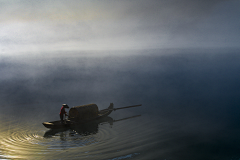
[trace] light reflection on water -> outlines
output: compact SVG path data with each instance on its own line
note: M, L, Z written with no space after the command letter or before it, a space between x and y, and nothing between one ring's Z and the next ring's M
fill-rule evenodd
M11 158L18 159L27 158L29 155L31 158L31 155L40 154L45 151L43 146L38 145L39 140L40 141L44 139L43 138L36 129L30 129L34 126L29 126L21 123L16 120L11 120L4 121L8 118L5 117L5 119L0 122L6 126L1 127L1 142L0 142L2 150L2 155L3 157L13 159Z

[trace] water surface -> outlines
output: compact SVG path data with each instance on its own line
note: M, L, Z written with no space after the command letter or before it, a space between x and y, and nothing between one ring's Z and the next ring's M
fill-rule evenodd
M240 131L239 104L240 86L239 82L240 60L239 50L157 50L131 51L118 51L117 55L106 53L102 56L90 51L87 56L81 53L57 54L53 55L41 54L41 56L33 56L1 57L0 61L1 69L0 88L1 109L0 118L0 159L102 159L111 160L134 159L165 159L170 160L185 159L239 159L240 139L238 135ZM41 124L45 121L59 120L59 113L62 103L67 103L70 107L84 104L95 103L102 109L107 108L112 101L116 107L120 107L142 103L142 107L115 111L110 115L109 119L117 120L137 115L141 116L124 120L98 123L65 130L50 131Z

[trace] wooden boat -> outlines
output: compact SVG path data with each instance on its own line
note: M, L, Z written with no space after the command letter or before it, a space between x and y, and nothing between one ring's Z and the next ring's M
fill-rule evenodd
M70 116L70 113L68 119L65 120L63 124L61 121L62 120L47 122L43 122L42 124L47 128L53 129L57 129L68 128L72 126L83 124L93 121L98 120L102 118L107 117L114 109L114 111L119 109L123 109L133 107L137 107L142 105L136 105L124 107L117 108L113 108L113 103L111 103L109 107L107 109L99 110L96 116L89 117L84 119L79 119L78 117ZM77 107L74 107L70 109L69 114L72 109L72 115L78 115L76 114L77 110L76 109ZM94 104L88 104L90 105L78 106L79 107L77 108L83 107L87 108L88 107L96 105Z

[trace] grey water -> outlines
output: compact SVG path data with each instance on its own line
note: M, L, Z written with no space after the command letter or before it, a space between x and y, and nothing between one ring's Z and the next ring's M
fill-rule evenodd
M88 159L121 160L130 159L167 160L218 159L231 160L240 159L240 108L240 62L240 49L160 49L158 50L119 51L93 51L61 53L49 53L9 56L0 56L0 100L1 104L0 121L0 159ZM62 103L67 103L70 107L92 103L97 104L100 110L108 107L111 102L116 107L122 107L142 103L141 107L132 108L116 111L110 114L107 120L94 124L63 130L49 130L43 126L41 122L58 120L60 108ZM129 117L134 118L123 119Z

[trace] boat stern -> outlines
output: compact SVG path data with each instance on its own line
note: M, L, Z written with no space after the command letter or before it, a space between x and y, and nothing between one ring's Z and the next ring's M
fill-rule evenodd
M113 103L110 103L110 107L109 105L108 109L113 109L114 105Z

